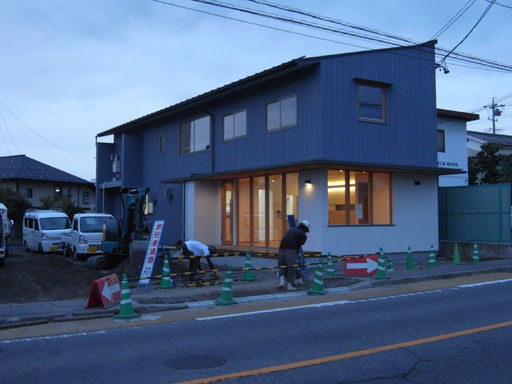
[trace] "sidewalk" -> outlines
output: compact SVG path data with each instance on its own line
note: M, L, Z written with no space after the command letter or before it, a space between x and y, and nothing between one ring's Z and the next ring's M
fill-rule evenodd
M340 273L342 263L335 263L336 277L332 279L323 278L328 292L342 292L358 289L385 286L383 285L400 284L437 279L444 279L483 273L498 272L512 272L512 258L475 263L465 262L454 266L450 260L438 260L436 268L427 268L426 262L416 262L415 270L407 270L404 263L395 263L395 271L387 273L389 279L376 280L372 277L351 278L355 284L345 285L347 281ZM107 309L99 307L85 309L87 298L82 299L18 304L0 304L0 330L8 328L45 323L52 321L67 321L106 317L119 313L119 304ZM165 290L156 290L153 285L149 291L143 290L139 291L135 288L130 288L134 311L142 313L184 309L192 307L213 305L212 300L219 297L222 284L202 287L181 287ZM278 282L275 271L256 271L257 281L236 281L244 275L240 270L245 264L245 257L237 256L216 259L214 264L223 266L229 263L234 269L233 297L240 303L249 301L274 300L286 297L294 297L307 295L308 284L298 291L290 292L277 290ZM252 257L254 268L276 267L276 260ZM310 272L314 274L314 267Z

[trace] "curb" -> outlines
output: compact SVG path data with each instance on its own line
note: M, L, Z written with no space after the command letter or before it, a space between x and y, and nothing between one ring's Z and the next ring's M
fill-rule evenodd
M111 308L105 309L86 310L75 312L64 312L41 315L16 316L10 317L0 318L0 330L57 322L97 319L112 316L119 312L119 304ZM424 281L446 279L479 274L498 272L512 272L512 265L504 266L484 268L480 269L445 273L436 275L418 275L409 277L397 278L391 278L388 280L364 280L347 287L341 287L325 288L330 293L341 293L356 290ZM213 300L200 301L177 304L138 304L134 299L134 311L141 313L149 313L211 306L215 306ZM286 293L266 294L261 295L236 297L237 301L241 303L275 300L298 297L308 296L307 290Z

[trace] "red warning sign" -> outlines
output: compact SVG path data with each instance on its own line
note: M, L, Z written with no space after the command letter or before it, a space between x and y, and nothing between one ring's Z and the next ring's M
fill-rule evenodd
M366 276L375 275L377 270L378 262L378 255L371 255L361 258L349 259L345 260L344 265L344 276Z
M88 301L86 307L87 308L97 305L101 303L104 308L108 308L120 302L121 296L121 291L118 277L116 274L112 274L103 278L93 281L90 288L89 292Z

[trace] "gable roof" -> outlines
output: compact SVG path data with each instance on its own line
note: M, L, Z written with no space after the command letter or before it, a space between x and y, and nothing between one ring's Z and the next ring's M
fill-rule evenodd
M467 131L468 138L471 138L483 143L489 142L502 144L506 146L512 146L512 136L499 134L494 134L481 132L471 131Z
M198 105L233 93L275 78L281 77L290 73L309 67L318 65L323 58L348 56L380 52L388 52L406 48L407 49L423 50L424 47L434 48L438 40L433 40L421 44L380 49L351 52L307 58L303 56L273 67L199 95L168 107L146 115L97 134L97 138L127 131L164 117L168 117L174 114Z
M25 179L32 180L55 181L71 183L92 184L91 182L68 173L23 155L17 155L13 156L8 156L0 157L0 179Z

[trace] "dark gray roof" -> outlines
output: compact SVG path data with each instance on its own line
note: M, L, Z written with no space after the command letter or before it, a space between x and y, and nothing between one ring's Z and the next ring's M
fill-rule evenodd
M467 131L467 136L472 138L486 142L499 143L508 146L512 146L512 136L499 134L494 134L481 132L471 131Z
M0 179L23 179L49 181L56 181L70 183L92 184L91 182L68 173L30 158L24 155L16 155L14 156L8 156L0 157Z

